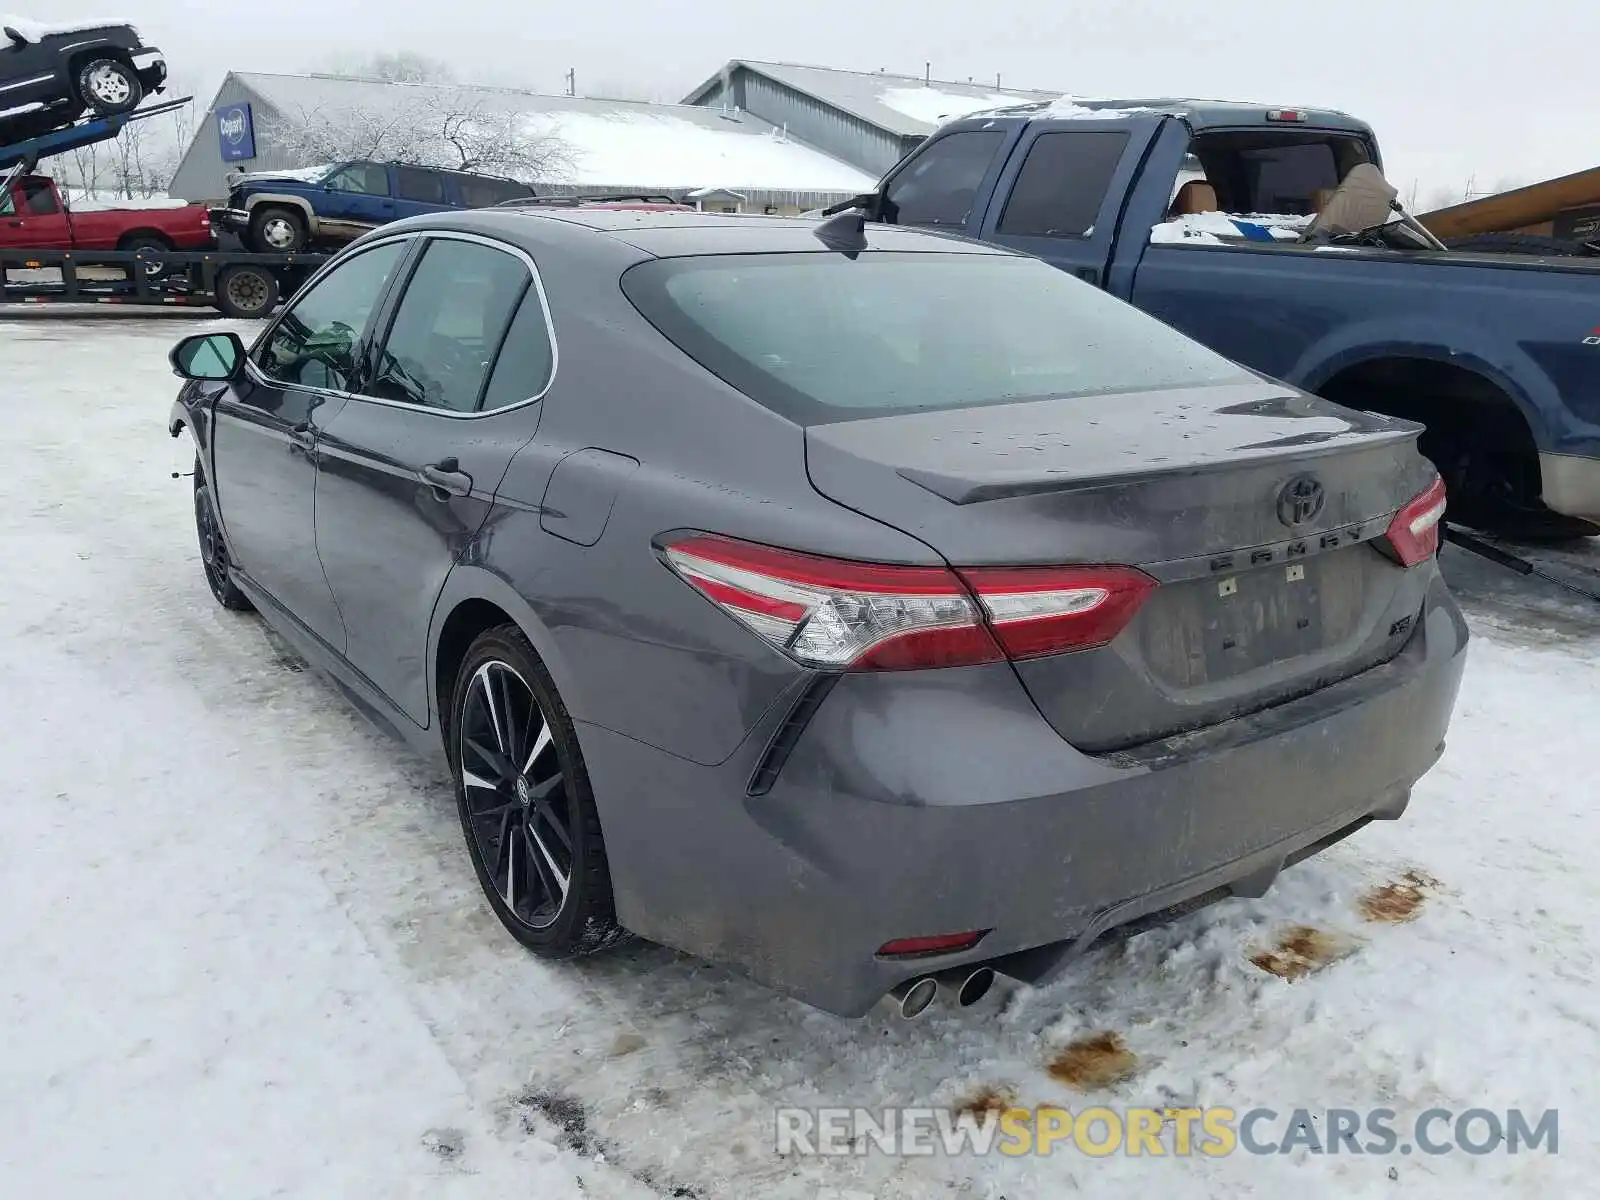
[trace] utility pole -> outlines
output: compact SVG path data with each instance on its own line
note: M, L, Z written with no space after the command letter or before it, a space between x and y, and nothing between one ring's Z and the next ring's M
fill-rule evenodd
M567 88L567 94L572 97L576 96L575 68L570 68L565 77Z

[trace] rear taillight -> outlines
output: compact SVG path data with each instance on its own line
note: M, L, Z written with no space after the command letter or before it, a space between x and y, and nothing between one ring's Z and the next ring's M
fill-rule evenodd
M1134 568L1115 566L1069 566L1065 567L963 568L959 573L971 585L1003 650L1011 659L1024 659L1104 645L1122 631L1157 582Z
M715 535L695 534L669 544L664 551L668 563L687 582L774 647L807 665L835 669L880 670L966 665L1051 654L1104 644L1125 626L1156 581L1127 567L975 568L954 572L942 567L863 564L768 547Z
M1418 564L1435 555L1439 549L1442 521L1446 508L1446 491L1442 480L1436 477L1428 488L1401 508L1392 520L1387 531L1387 539L1402 564L1408 567Z
M808 665L833 668L900 669L988 662L1004 657L960 581L945 568L862 564L782 550L712 535L693 535L666 546L665 557L679 575L773 646Z

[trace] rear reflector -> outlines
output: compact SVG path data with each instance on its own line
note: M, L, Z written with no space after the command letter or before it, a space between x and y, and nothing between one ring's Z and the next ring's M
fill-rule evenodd
M885 943L876 952L879 957L903 958L964 951L975 947L989 931L980 930L970 932L898 939Z
M1403 566L1413 566L1434 556L1439 550L1442 521L1446 508L1446 489L1441 479L1435 478L1428 488L1401 508L1392 519L1386 537Z
M663 548L668 565L683 579L772 646L807 665L833 669L882 670L964 665L1041 656L1105 644L1123 629L1157 582L1133 568L1118 566L968 568L955 572L943 567L866 564L774 548L711 534L692 534Z

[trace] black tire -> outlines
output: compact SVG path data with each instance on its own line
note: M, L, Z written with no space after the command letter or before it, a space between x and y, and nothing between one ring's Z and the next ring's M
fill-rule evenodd
M254 612L254 605L232 581L229 571L229 558L209 488L197 457L194 472L194 499L197 531L203 571L212 594L225 609L241 612Z
M1487 233L1445 240L1447 248L1454 251L1553 257L1580 256L1592 256L1600 254L1600 249L1587 243L1545 236L1502 233Z
M79 68L76 79L78 98L91 110L101 116L114 115L133 111L142 101L145 94L143 85L130 64L114 58L97 58L86 62Z
M145 277L151 280L163 278L170 270L166 262L166 256L174 248L166 239L156 234L138 234L127 238L117 246L119 250L140 255ZM131 278L135 269L129 269Z
M279 205L262 205L251 214L248 231L249 248L260 253L290 253L304 250L309 242L309 233L307 223L303 215L295 209Z
M1540 479L1537 455L1520 450L1511 430L1500 438L1451 436L1452 430L1429 427L1422 436L1419 449L1434 462L1446 484L1448 501L1448 521L1499 537L1523 541L1556 542L1590 537L1600 533L1600 527L1581 519L1558 514L1540 500ZM1497 452L1493 447L1508 447Z
M596 953L628 936L616 921L609 869L596 806L572 722L546 669L519 627L505 624L482 633L469 648L452 686L446 738L464 837L482 889L498 919L521 944L541 957L558 960ZM566 865L566 885L556 900L563 860ZM488 691L500 696L500 704L485 703ZM519 689L532 699L538 710L519 698ZM504 729L493 714L505 712ZM548 730L548 742L535 728Z
M279 286L275 275L266 268L251 264L232 264L221 269L216 275L214 305L225 316L236 319L264 319L278 303L280 296Z

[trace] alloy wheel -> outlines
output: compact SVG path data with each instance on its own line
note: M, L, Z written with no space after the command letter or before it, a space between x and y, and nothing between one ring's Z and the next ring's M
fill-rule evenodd
M471 677L461 710L457 747L469 824L479 856L504 907L521 923L533 929L546 929L558 919L571 888L574 859L572 820L565 774L555 746L551 725L524 677L502 660L484 662Z
M131 97L132 91L126 78L116 69L108 64L96 68L89 76L87 83L88 90L94 98L107 105L118 106L125 104Z

